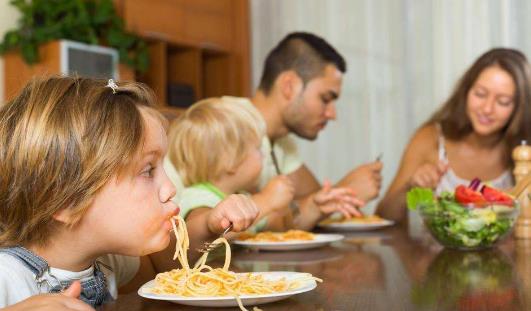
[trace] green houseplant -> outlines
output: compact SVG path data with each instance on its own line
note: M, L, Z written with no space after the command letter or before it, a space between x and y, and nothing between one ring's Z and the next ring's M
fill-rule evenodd
M19 49L25 61L30 65L39 61L38 48L41 44L58 39L67 39L90 44L101 44L117 49L119 53L120 62L128 65L139 72L144 72L149 64L149 56L146 42L135 35L126 31L122 20L116 13L112 0L11 0L10 4L18 9L21 15L18 21L18 28L8 31L0 44L0 55L14 49Z

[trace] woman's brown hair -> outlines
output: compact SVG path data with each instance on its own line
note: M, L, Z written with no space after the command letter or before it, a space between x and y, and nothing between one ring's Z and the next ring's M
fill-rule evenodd
M52 215L65 208L71 209L73 217L71 226L78 222L92 202L95 194L115 175L127 171L129 164L143 145L145 124L141 111L153 111L153 94L147 87L136 83L122 83L115 89L107 86L107 81L75 77L47 77L33 80L26 85L18 96L0 108L0 246L37 244L44 245L59 225Z
M530 66L524 54L514 49L502 48L494 48L480 56L470 68L465 73L459 81L450 97L444 104L441 109L434 114L426 124L441 124L442 129L444 136L450 139L457 140L461 139L473 131L472 125L466 113L467 95L480 74L487 68L493 66L497 66L507 72L513 79L515 86L515 92L513 100L515 107L512 116L503 130L499 139L504 141L506 146L506 158L508 166L512 166L510 154L513 148L520 143L521 140L529 140L531 136L531 71Z

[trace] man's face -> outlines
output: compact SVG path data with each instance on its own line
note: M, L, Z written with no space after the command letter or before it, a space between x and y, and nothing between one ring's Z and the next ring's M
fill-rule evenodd
M336 118L336 110L335 103L340 94L342 81L342 73L333 65L329 64L324 67L323 74L310 80L286 110L283 116L284 122L287 126L290 132L295 133L296 135L305 139L312 140L316 139L318 134L326 125L328 121Z

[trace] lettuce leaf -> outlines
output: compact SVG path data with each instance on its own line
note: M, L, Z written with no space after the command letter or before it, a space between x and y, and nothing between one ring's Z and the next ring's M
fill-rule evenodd
M432 189L416 187L412 189L407 193L407 207L411 210L416 210L418 206L422 205L426 206L433 205L436 203Z

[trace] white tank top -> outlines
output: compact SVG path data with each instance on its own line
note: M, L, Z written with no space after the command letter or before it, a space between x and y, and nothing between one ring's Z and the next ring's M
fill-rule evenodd
M436 192L437 195L444 191L453 192L456 187L462 184L467 185L471 182L456 175L454 171L450 168L448 168L447 172L441 179L437 187ZM514 186L513 178L510 170L505 170L501 175L494 179L483 183L495 188L500 189L508 189ZM437 124L438 136L438 156L439 160L445 161L448 163L447 153L445 147L445 140L441 129L439 124Z

